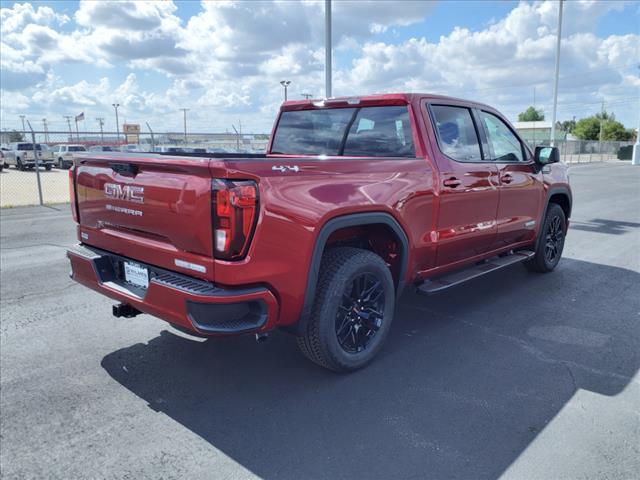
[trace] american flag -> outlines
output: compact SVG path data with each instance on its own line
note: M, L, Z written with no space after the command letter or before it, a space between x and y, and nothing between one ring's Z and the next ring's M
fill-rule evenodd
M76 116L75 119L76 122L83 120L84 120L84 112L82 112L82 113Z

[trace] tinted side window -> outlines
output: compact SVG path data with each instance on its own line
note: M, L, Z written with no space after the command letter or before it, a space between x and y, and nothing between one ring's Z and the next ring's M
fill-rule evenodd
M432 113L439 146L442 152L449 157L455 160L465 162L475 162L482 161L481 151L477 135L469 108L450 106L436 105L432 105L430 109Z
M488 140L493 150L493 160L500 162L510 162L523 161L523 155L522 146L519 140L503 121L494 115L481 110L480 117L487 132Z
M370 107L360 109L353 123L350 128L344 149L344 156L378 156L401 157L415 157L411 126L407 106L389 107Z

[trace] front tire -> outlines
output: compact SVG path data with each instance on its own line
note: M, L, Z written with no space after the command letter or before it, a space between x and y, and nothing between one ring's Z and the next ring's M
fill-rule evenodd
M348 247L341 247L330 250L323 256L312 313L304 332L297 339L299 347L304 355L316 364L337 372L346 372L360 369L370 362L380 350L388 334L393 317L395 304L395 286L389 269L382 258L370 251Z
M529 271L543 273L552 271L557 266L562 254L567 228L566 218L563 209L557 204L551 203L548 207L543 226L540 232L540 236L534 257L523 264Z

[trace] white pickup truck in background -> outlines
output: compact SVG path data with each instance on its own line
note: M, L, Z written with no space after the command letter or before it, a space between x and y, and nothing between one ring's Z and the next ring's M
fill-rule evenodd
M27 169L33 169L36 164L36 156L34 156L34 144L25 142L15 142L9 144L7 150L3 152L4 156L4 165L8 167L12 165L17 169L23 171ZM47 170L51 170L53 166L53 161L45 156L41 144L35 144L35 152L39 165L44 166Z

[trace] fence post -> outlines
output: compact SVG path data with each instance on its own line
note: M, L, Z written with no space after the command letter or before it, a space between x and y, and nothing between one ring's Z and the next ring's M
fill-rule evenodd
M40 206L43 206L43 199L41 182L39 170L39 166L40 166L39 162L37 146L35 135L34 131L28 119L27 123L31 132L32 140L32 144L34 157L37 182L39 201Z

